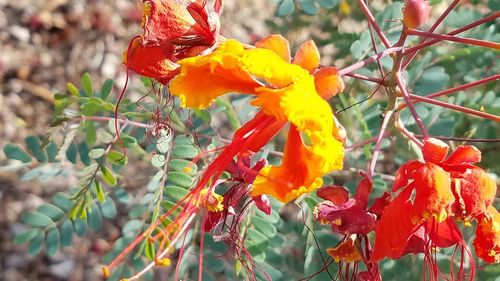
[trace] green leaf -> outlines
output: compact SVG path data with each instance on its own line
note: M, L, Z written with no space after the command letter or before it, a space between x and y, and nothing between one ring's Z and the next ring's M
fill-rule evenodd
M102 223L103 221L101 212L99 208L96 204L92 204L91 211L88 215L88 223L90 227L91 228L95 230L99 229L102 227Z
M26 224L32 226L41 228L46 227L52 224L53 224L53 222L51 218L41 213L33 211L28 212L24 213L21 216L21 221Z
M88 146L85 142L81 142L83 143L78 144L78 151L80 156L80 160L87 166L89 166L90 165L92 161L91 160L88 156L88 154L90 150Z
M176 158L181 158L190 159L196 157L198 153L198 150L194 147L191 145L175 145L172 151L172 156Z
M333 8L338 5L340 1L338 0L319 0L318 2L320 6L322 6L324 8L329 9Z
M184 188L177 186L166 186L165 188L167 196L173 200L176 201L178 201L184 197L189 191Z
M155 257L155 247L154 242L150 242L149 240L145 240L145 254L148 259L153 260Z
M64 246L70 246L72 243L73 225L69 219L66 219L62 224L60 228L61 244Z
M255 243L255 245L265 244L266 243L268 239L265 235L258 231L254 229L250 228L249 230L248 228L248 235L249 239Z
M87 120L84 124L84 128L86 136L86 140L87 144L91 146L95 144L97 140L97 135L96 128L93 121Z
M103 156L105 152L105 149L101 148L94 148L96 149L92 149L89 153L88 156L93 159L97 159Z
M306 13L310 15L315 15L318 11L318 9L314 0L299 0L299 4L302 10Z
M49 162L57 162L56 157L59 149L57 144L53 141L50 141L48 145L45 148L45 150L48 156L49 160Z
M55 203L53 204L66 212L68 212L72 207L73 209L74 204L69 195L61 192L58 192L52 196L52 202Z
M41 148L41 142L39 138L35 136L27 136L29 137L25 138L25 142L29 151L32 153L39 162L46 162L48 161L48 157L47 153L43 150Z
M287 16L291 15L294 11L295 9L293 0L283 0L280 4L277 11L278 16Z
M188 175L185 174L180 172L169 172L167 175L167 179L169 183L172 183L179 186L186 187L191 187L193 184L193 178Z
M195 175L198 169L198 167L190 161L183 159L171 159L168 164L170 169L176 171L183 172L190 175Z
M27 229L16 234L15 238L14 239L14 243L18 245L26 243L34 238L38 235L41 230L37 228L30 228L32 229Z
M87 230L87 226L86 221L79 218L77 218L73 221L75 233L79 236L81 237L86 234Z
M267 221L260 217L256 216L255 216L251 218L253 226L259 231L263 234L270 238L275 236L277 232L277 230L274 226L270 221Z
M127 148L132 148L136 146L137 144L137 139L133 137L129 136L127 136L123 135L122 137L121 135L121 139L123 143L123 145Z
M104 83L101 89L100 96L103 100L106 100L111 92L111 91L113 87L113 80L109 79L107 79Z
M39 208L38 206L37 211L49 217L54 221L56 221L64 217L65 213L65 212L58 207L51 204L45 203L46 204L42 204Z
M33 238L28 247L28 254L34 256L38 254L41 250L44 241L45 235L46 234L42 231L39 231L36 236Z
M81 82L83 88L85 92L88 97L92 97L93 95L92 83L90 75L88 72L87 72L82 75Z
M75 96L79 96L79 91L77 87L73 84L70 82L69 81L66 85L68 91L71 95Z
M105 193L103 188L100 182L96 180L94 183L96 195L97 198L100 203L103 203L105 199Z
M117 211L116 206L113 200L109 197L101 204L101 208L102 214L105 218L111 219L113 218L117 215Z
M75 144L71 143L66 151L66 157L71 163L76 164L77 157L78 151L77 147Z
M137 233L140 232L141 229L143 225L143 223L141 220L135 219L134 220L130 220L124 225L122 229L122 233L126 236L136 236Z
M128 160L127 156L119 152L115 151L110 151L107 156L108 159L112 164L122 166L127 164Z
M16 144L12 143L7 143L3 149L4 152L7 158L12 159L19 160L25 163L30 162L32 158L31 157L31 156L22 149Z
M109 168L105 166L101 166L101 171L104 181L110 186L115 186L117 183L117 179L113 172Z
M54 228L50 230L47 234L46 241L47 254L48 256L52 256L56 254L59 250L61 245L60 240L60 234L59 230L55 227Z

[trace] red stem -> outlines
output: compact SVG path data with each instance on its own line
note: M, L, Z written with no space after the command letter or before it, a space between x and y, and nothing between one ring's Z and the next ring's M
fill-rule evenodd
M368 21L373 28L374 28L382 42L386 48L390 48L391 46L390 42L388 40L384 34L381 30L379 25L376 22L374 17L366 4L363 0L357 0L360 5Z
M338 73L341 77L342 76L349 74L354 71L364 67L365 66L380 59L381 58L396 52L400 51L404 48L402 47L392 47L385 50L366 59L339 70Z
M370 77L354 73L348 73L344 75L347 76L358 79L370 82L373 82L379 84L385 84L384 79L374 77Z
M384 138L384 135L387 128L387 126L394 112L394 110L393 110L386 112L381 126L380 129L375 146L372 158L369 164L367 174L367 178L371 180L376 164L379 152L380 152L381 148L381 143Z
M410 98L415 100L418 101L426 102L430 104L436 105L447 108L462 112L476 116L488 119L496 122L500 122L500 116L495 115L480 111L448 103L421 96L410 94L409 93Z
M496 12L496 13L477 21L447 33L447 35L456 35L473 28L487 22L494 20L499 17L500 17L500 12ZM434 39L428 41L406 49L403 54L406 55L416 52L421 49L432 45L441 41L442 40ZM404 62L403 67L405 67L409 64L410 60L409 59Z
M491 48L498 50L500 49L500 43L498 43L482 40L470 38L454 37L456 36L447 35L432 33L421 31L414 29L406 29L406 33L409 35L414 35L429 38L433 38L446 41L450 41L455 42L471 45L482 46L482 47Z

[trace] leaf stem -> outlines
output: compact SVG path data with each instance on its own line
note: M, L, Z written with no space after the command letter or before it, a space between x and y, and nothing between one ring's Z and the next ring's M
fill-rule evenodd
M500 49L500 43L470 38L458 37L450 35L446 35L421 31L414 29L407 29L406 32L409 35L413 35L427 38L431 38L438 39L444 41L449 41L456 42L464 44L480 46L488 48L492 48L498 50Z

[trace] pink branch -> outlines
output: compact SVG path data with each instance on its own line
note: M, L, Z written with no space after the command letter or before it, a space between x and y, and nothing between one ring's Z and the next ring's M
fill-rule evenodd
M401 47L392 47L385 50L380 53L374 55L364 60L339 70L338 73L341 77L348 74L378 60L381 58L401 50L404 49Z
M373 82L379 84L385 84L384 79L374 77L370 77L354 73L348 73L344 76L347 76L358 79L370 82Z
M419 116L414 107L413 103L410 98L410 94L408 92L401 76L401 72L400 74L399 72L394 75L397 83L405 100L412 115L419 129L424 136L428 137L428 133L424 125L422 120Z
M345 150L346 151L351 151L364 146L373 142L378 141L376 140L380 137L378 136L376 136L371 138L358 142L346 147ZM390 136L390 132L386 132L383 134L383 138L388 138L386 137Z
M464 38L447 35L432 33L421 31L414 29L407 29L406 32L409 35L414 35L429 38L433 38L441 40L448 41L456 42L464 44L480 46L488 48L492 48L498 50L500 49L500 43L498 43L482 40L470 38Z
M473 28L487 22L494 20L499 17L500 17L500 12L496 12L496 13L477 21L447 33L447 35L456 35ZM404 55L412 54L423 48L430 46L436 43L440 42L440 40L436 39L434 39L429 41L422 43L410 48L408 48L404 51ZM406 68L407 66L411 61L411 56L410 58L406 60L403 64L403 68Z
M500 116L495 115L480 111L448 103L421 96L410 94L409 93L410 98L415 100L418 101L440 106L446 108L452 109L458 111L470 114L476 116L488 119L496 122L500 122Z
M371 180L376 164L379 152L380 152L381 148L381 143L384 138L384 135L386 131L387 127L388 124L393 115L394 111L395 110L391 110L387 112L386 112L378 135L374 150L373 155L369 164L367 173L367 177Z
M368 21L373 28L374 28L382 42L386 48L390 48L391 46L390 42L388 40L384 34L381 30L379 25L376 22L374 17L366 4L363 0L357 0L360 5Z

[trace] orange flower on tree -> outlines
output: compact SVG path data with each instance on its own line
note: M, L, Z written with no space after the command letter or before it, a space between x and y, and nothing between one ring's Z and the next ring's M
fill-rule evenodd
M170 92L180 98L182 106L197 108L204 108L209 105L219 96L232 92L255 95L252 105L257 106L262 109L256 116L236 132L232 142L207 169L200 181L203 186L209 181L208 177L218 177L236 154L249 151L256 152L270 140L287 123L291 124L281 166L265 166L258 174L253 184L252 195L270 194L282 202L287 202L303 194L319 188L322 184L322 176L328 172L342 167L343 145L340 140L344 134L335 120L331 108L324 99L336 94L344 87L334 68L317 69L319 65L319 53L311 40L300 47L294 60L296 64L290 63L290 53L288 43L282 36L271 36L255 44L258 48L246 50L242 44L234 40L226 40L211 54L179 60L180 74L170 82Z
M429 251L434 247L444 248L457 245L467 249L455 221L463 221L467 224L474 219L478 219L478 224L474 246L479 257L488 262L497 262L499 255L499 232L497 212L492 205L496 192L496 183L484 170L474 165L481 160L481 152L473 146L460 146L446 158L448 147L444 142L432 138L424 141L422 151L425 162L411 161L405 164L398 170L392 191L399 192L386 207L376 228L376 235L374 251L371 257L374 262L386 257L396 259L408 253L415 253L424 252L426 256L430 255L430 267L434 274L439 274Z

